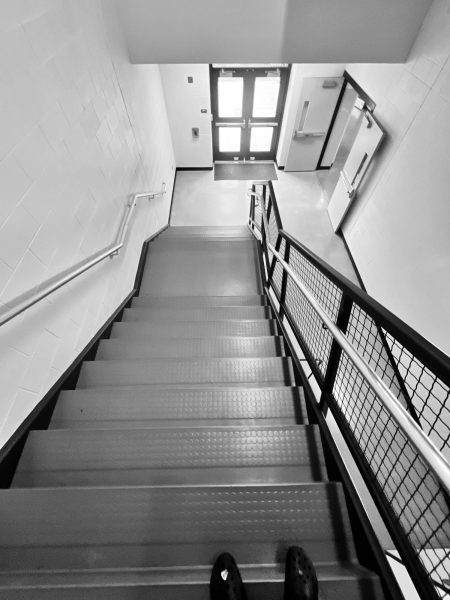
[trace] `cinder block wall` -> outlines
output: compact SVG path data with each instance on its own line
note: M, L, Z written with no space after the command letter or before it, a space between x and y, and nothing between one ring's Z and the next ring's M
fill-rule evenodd
M112 3L107 0L3 0L0 9L0 307L8 306L14 298L107 245L114 239L128 198L132 192L160 189L163 181L168 184L165 198L143 203L135 213L125 251L117 258L106 261L0 329L0 447L6 441L103 323L131 290L143 241L167 222L174 175L174 157L158 65L130 66Z

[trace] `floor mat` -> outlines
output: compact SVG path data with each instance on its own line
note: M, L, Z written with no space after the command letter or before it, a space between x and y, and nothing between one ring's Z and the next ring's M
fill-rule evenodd
M235 164L232 163L228 164L214 164L214 180L278 180L275 169L273 163L257 163Z

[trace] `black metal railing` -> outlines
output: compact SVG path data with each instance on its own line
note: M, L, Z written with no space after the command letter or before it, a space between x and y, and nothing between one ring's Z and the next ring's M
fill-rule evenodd
M321 391L319 406L323 412L331 411L347 443L383 518L396 547L395 557L405 565L422 598L437 599L449 594L450 539L448 466L450 433L450 359L369 296L346 279L283 230L272 183L254 184L252 188L249 225L261 244L266 290L279 319L288 326L306 359ZM343 333L353 348L387 388L391 403L381 401L377 391L333 333L334 325ZM408 427L421 430L426 436L422 436L443 463L445 474L441 476L423 453L416 439L408 433ZM399 426L391 407L397 404L396 397L411 419L407 428ZM328 327L321 315L320 307L329 315ZM319 310L314 308L310 294L318 302Z

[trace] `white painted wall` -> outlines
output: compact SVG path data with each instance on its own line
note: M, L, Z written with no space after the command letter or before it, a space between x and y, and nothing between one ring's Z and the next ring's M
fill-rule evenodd
M344 234L369 292L376 298L446 353L450 354L450 69L450 0L435 0L405 65L347 65L348 71L377 104L375 114L388 133L388 139L367 175L354 208L343 226Z
M283 117L276 158L279 166L285 166L289 149L294 131L296 118L300 99L302 91L303 81L305 77L333 77L342 76L346 66L342 64L293 64L291 70Z
M212 153L211 113L209 65L181 64L183 65L161 65L160 67L166 103L177 167L212 167L213 158ZM200 138L194 138L192 134L192 127L199 128ZM193 78L193 83L188 83L189 76ZM206 109L207 113L202 113L201 109Z
M272 63L381 62L405 60L431 0L339 0L245 0L116 0L120 9L132 60L137 63Z
M174 159L158 66L133 66L129 64L111 3L106 0L77 0L26 2L4 0L1 4L0 33L0 251L0 305L5 306L15 297L108 244L115 236L128 196L135 191L159 189L164 180L169 190L165 197L143 205L136 211L126 249L118 258L106 261L0 329L0 446L5 442L125 297L132 288L143 240L167 223L174 171Z

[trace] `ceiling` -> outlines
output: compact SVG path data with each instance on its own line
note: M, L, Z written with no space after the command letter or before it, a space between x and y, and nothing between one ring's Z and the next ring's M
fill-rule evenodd
M129 50L131 61L135 63L287 63L299 63L404 62L432 0L122 0L116 0Z

